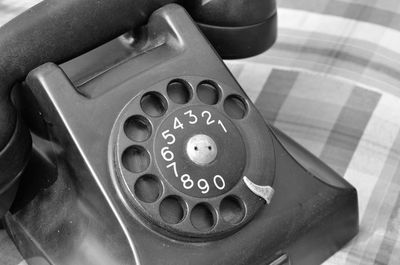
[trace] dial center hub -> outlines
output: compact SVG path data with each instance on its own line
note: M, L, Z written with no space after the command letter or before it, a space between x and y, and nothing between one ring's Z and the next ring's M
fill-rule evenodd
M210 136L203 134L198 134L191 137L188 141L186 145L186 152L190 160L196 164L201 166L205 166L211 164L216 158L218 153L218 149L216 144L214 140Z
M179 191L193 197L202 198L210 198L219 196L228 192L242 179L244 170L246 166L246 149L241 135L235 124L219 111L213 107L197 105L181 108L169 114L161 123L158 127L153 147L155 156L155 161L163 177Z

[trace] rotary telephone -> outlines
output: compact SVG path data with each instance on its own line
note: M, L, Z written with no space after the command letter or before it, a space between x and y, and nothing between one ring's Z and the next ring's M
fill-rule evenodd
M266 123L224 64L221 58L241 58L255 55L268 49L276 39L276 6L273 0L196 0L188 1L156 0L45 0L0 29L0 82L1 86L0 115L0 216L10 236L29 265L192 264L274 264L319 264L348 242L358 231L357 192L350 184L276 128Z

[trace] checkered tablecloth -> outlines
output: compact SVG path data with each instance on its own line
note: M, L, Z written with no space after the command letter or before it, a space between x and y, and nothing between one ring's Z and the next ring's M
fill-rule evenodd
M328 260L325 264L363 264L396 265L400 263L400 1L394 0L279 0L279 37L275 46L265 54L244 60L227 62L229 67L266 119L295 139L351 182L358 189L360 213L360 234L343 249ZM5 234L0 231L0 264L15 265L23 261ZM0 0L0 22L5 22L28 6L39 1L22 1Z

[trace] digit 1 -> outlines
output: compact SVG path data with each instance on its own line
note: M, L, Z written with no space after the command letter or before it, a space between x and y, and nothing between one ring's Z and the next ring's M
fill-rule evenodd
M218 124L221 126L225 133L227 133L227 131L223 123L219 120L218 119Z

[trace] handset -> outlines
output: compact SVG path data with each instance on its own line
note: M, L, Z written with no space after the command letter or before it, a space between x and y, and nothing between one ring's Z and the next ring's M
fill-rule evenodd
M30 159L31 143L28 127L22 122L11 101L10 94L13 85L24 80L29 71L42 64L48 62L60 63L86 52L130 30L137 28L145 23L152 12L166 4L174 2L179 2L186 5L190 12L196 15L201 23L218 27L226 22L227 32L237 29L243 25L247 25L246 16L237 16L242 12L249 14L254 8L239 10L233 13L227 13L218 21L213 21L215 13L224 14L224 10L231 5L236 7L268 7L268 12L257 15L258 19L266 22L264 26L257 30L264 32L270 30L268 41L257 39L246 38L247 43L260 43L253 47L246 45L237 45L241 48L231 51L223 47L218 49L223 57L243 57L256 54L270 47L276 36L276 14L275 0L249 1L212 1L136 0L67 0L45 0L0 28L0 170L0 217L4 215L11 203L16 191L19 177ZM210 32L210 38L218 48L218 44L225 41L213 37ZM249 36L254 36L254 30L251 26Z

